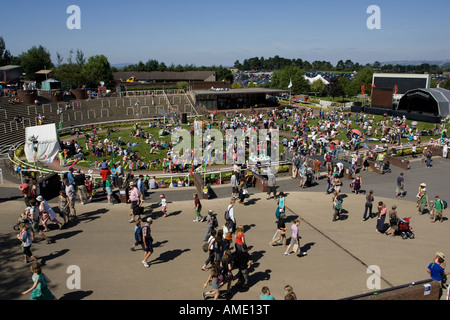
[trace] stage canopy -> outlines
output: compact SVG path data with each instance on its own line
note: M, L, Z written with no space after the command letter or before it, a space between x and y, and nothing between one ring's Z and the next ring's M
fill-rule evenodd
M444 118L450 115L450 91L442 88L433 88L425 89L416 89L408 91L401 99L398 106L398 111L405 111L409 113L431 114L437 116Z
M26 128L25 154L28 162L42 162L53 161L60 151L60 147L56 125L54 123L52 124L44 125Z

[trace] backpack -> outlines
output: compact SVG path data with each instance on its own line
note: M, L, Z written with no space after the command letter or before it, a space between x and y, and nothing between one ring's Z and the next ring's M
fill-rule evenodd
M395 223L399 220L398 219L396 212L393 212L391 215L390 220L391 222Z
M446 209L447 207L447 202L443 200L441 200L443 209Z
M224 218L226 221L232 220L230 218L229 212L229 209L228 209L225 211Z

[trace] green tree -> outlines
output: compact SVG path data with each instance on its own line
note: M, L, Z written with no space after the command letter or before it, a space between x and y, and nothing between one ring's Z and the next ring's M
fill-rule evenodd
M105 82L106 86L113 86L113 77L110 64L107 58L103 55L97 55L89 58L86 64L82 65L82 74L85 80L88 87L98 87L101 81Z
M327 86L327 94L334 100L335 97L341 97L344 95L344 91L339 81L339 78L335 77L331 79L330 79L329 83Z
M0 66L2 66L9 65L11 62L13 58L9 50L6 49L6 45L4 40L3 37L0 36Z
M272 79L272 87L280 89L288 89L289 84L292 80L292 93L297 94L309 92L311 88L308 81L304 78L305 72L298 67L290 65L285 67L281 70L274 71Z
M373 79L373 75L374 71L372 67L369 65L361 69L356 76L354 81L355 83L354 85L360 90L361 86L364 85L365 87L365 93L369 95L370 97L371 93L371 87Z
M51 55L44 47L40 45L39 47L34 46L26 52L22 53L19 57L20 62L23 70L26 75L28 79L34 79L34 75L37 71L45 69L48 70L53 68L54 66L51 60Z
M311 90L317 95L315 96L320 95L326 91L326 86L324 82L322 80L318 79L319 80L315 80L311 85Z
M247 86L249 88L255 88L256 86L254 82L252 81L250 81Z
M82 66L73 63L71 64L67 63L61 65L56 68L54 72L55 74L55 78L59 80L64 88L78 88L82 86L85 82L82 71Z

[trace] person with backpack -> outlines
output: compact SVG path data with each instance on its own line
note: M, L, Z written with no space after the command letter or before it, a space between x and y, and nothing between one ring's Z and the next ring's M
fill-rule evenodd
M201 269L204 271L207 271L207 265L215 260L215 254L214 245L217 233L216 230L211 230L211 233L207 242L207 247L208 257Z
M143 265L147 268L150 266L147 261L152 254L153 252L153 239L151 235L151 230L150 226L153 222L153 219L149 217L150 218L147 218L146 222L143 228L142 229L142 237L144 254L144 258L142 262Z
M389 227L387 231L386 229L386 235L395 236L396 233L398 229L399 219L396 211L397 207L396 205L393 205L391 210L390 210L388 214L389 220Z
M208 211L208 215L206 218L207 229L203 239L203 241L207 241L208 238L211 233L212 230L217 228L218 224L217 218L215 217L213 209Z
M439 218L440 222L443 222L443 211L445 208L444 202L440 199L438 195L436 195L434 200L431 205L433 214L431 218L434 220L430 221L433 223L436 222L437 218Z
M17 235L17 239L21 241L22 253L23 251L24 259L24 264L28 263L28 258L32 259L33 260L38 264L42 264L42 260L41 262L32 254L31 250L32 242L31 233L29 229L27 227L25 223L20 223L19 226L20 233Z
M225 213L224 217L225 221L231 222L229 224L228 230L230 233L234 233L236 226L236 220L234 214L234 208L235 200L231 198L230 203Z

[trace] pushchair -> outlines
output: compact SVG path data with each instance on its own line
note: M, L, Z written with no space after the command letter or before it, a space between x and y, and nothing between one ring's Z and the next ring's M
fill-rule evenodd
M382 172L383 174L387 173L391 173L390 164L390 162L388 161L383 165Z
M412 228L410 225L410 217L408 218L399 219L397 234L401 235L402 239L414 239L415 237L413 230L412 232Z

